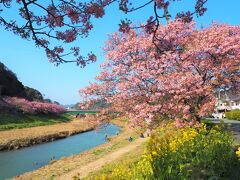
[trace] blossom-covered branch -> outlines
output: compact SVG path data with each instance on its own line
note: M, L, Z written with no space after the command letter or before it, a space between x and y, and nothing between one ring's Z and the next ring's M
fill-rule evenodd
M49 0L45 1L33 0L16 0L16 2L11 0L0 0L0 24L7 30L11 31L15 34L20 36L21 38L34 41L36 46L44 49L49 60L51 62L58 64L70 62L75 62L82 67L85 67L88 63L97 61L94 53L89 52L85 58L80 51L80 47L71 47L67 51L63 44L75 42L78 37L88 37L89 31L93 28L92 19L95 18L102 18L105 14L105 8L110 5L118 5L120 10L126 13L131 13L142 9L151 5L153 6L153 14L143 26L141 26L149 32L155 34L158 27L160 18L164 18L168 21L170 17L168 10L168 6L176 0L149 0L145 2L136 2L128 0L98 0L82 1L72 0L68 1L64 0ZM184 12L177 15L187 21L195 14L199 16L203 15L206 10L204 6L207 0L196 0L196 4L193 12ZM126 33L129 29L133 28L130 20L121 20L119 30ZM9 16L13 7L17 7L19 10L19 17L13 17ZM164 9L164 15L159 15L160 11ZM153 39L154 43L158 39Z

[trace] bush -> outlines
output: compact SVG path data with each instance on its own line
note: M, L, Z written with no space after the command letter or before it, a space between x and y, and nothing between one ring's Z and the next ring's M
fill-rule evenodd
M193 127L185 127L181 129L177 129L171 124L156 131L151 137L145 154L141 161L136 164L128 165L121 165L113 171L110 175L106 175L107 179L160 179L204 179L213 178L217 179L222 178L240 177L235 173L239 173L239 162L235 152L232 147L233 139L229 133L223 131L217 126L215 126L209 130L203 124L199 127L191 128Z
M235 120L239 120L240 122L240 110L238 109L234 110L233 110L225 113L226 118L228 119Z

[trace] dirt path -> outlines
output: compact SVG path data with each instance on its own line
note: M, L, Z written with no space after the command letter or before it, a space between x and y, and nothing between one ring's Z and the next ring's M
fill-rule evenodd
M120 157L124 154L134 150L146 140L146 138L140 138L134 141L130 144L124 147L119 149L114 152L94 161L87 164L81 167L67 173L57 178L60 180L72 179L73 177L74 176L79 174L79 177L82 178L86 177L90 172L98 170L103 166L111 162L112 162Z
M4 131L0 131L0 150L11 149L18 149L22 147L25 147L30 146L35 144L39 144L44 142L53 141L53 140L62 138L75 134L91 129L90 124L83 120L79 119L75 119L75 120L69 122L56 124L55 125L41 126L29 128L20 129L16 129Z

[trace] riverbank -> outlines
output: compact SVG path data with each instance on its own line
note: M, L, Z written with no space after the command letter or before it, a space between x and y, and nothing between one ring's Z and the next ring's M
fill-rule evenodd
M52 125L41 126L28 128L0 131L0 151L5 150L19 149L25 147L48 142L63 138L94 129L94 125L82 119L73 119L73 120L56 124Z
M33 127L51 125L56 124L64 122L68 122L72 120L72 115L66 113L55 115L57 114L33 114L35 115L21 113L19 112L9 112L1 111L0 109L0 131L14 129L30 128Z
M73 176L78 176L79 173L81 178L82 178L87 176L94 171L100 170L103 167L109 163L116 162L124 156L129 154L133 154L139 157L143 152L145 139L139 138L139 134L130 129L125 125L125 121L119 120L115 120L111 122L115 124L122 127L121 134L111 137L110 142L104 144L79 154L68 157L61 158L61 160L53 161L49 164L41 168L31 172L22 175L14 178L23 180L33 179L72 179ZM133 141L131 142L128 141L129 136L133 137Z

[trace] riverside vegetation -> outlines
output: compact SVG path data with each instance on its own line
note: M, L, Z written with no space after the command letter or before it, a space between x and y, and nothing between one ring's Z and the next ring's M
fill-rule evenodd
M184 127L180 129L176 129L175 124L171 123L167 123L164 127L157 129L148 142L146 151L139 161L131 163L123 163L118 165L107 173L97 174L95 178L106 179L206 179L210 178L223 179L229 178L232 179L237 179L240 175L239 169L240 167L240 148L236 149L233 139L230 133L222 130L221 126L214 126L210 129L204 124L193 127Z

